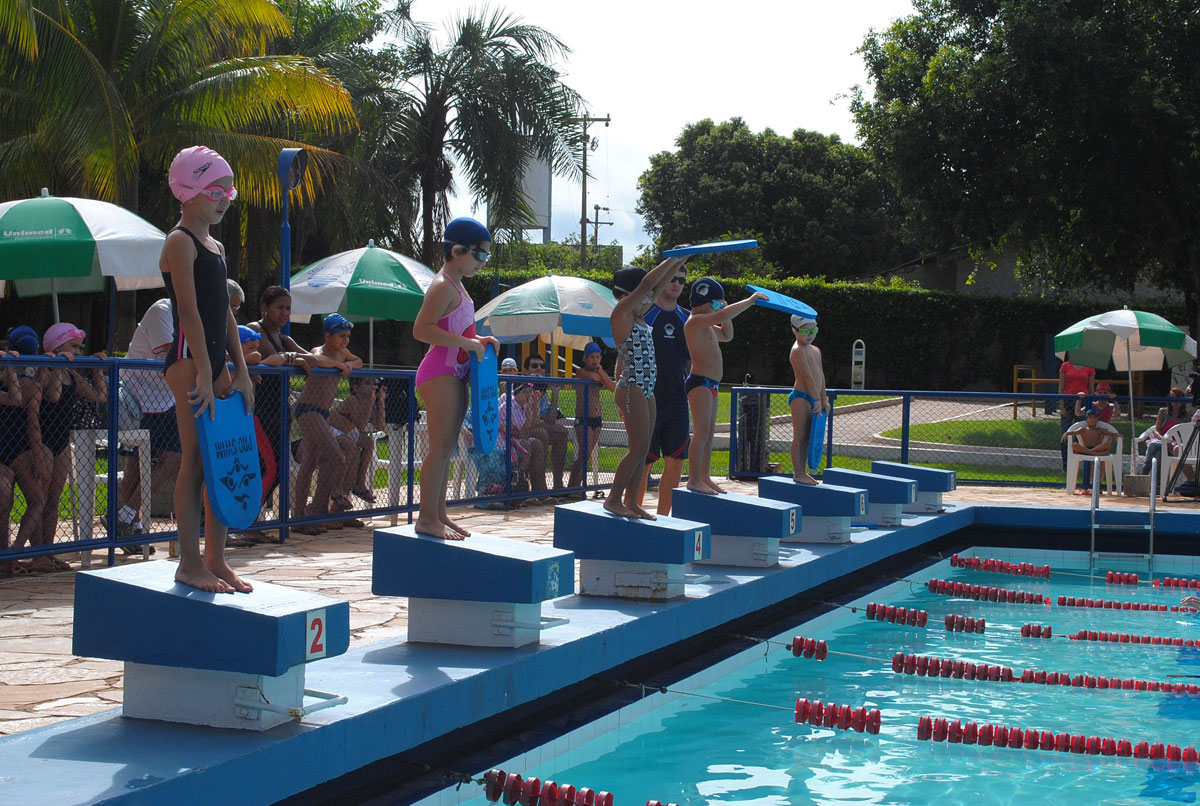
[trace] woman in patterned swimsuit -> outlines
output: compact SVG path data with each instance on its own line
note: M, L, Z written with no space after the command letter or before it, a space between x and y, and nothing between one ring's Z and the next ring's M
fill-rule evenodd
M615 472L612 486L603 507L617 516L651 519L656 518L637 504L637 483L644 465L655 415L654 391L657 373L652 331L643 318L670 274L686 261L682 258L668 258L650 272L634 267L623 268L614 275L613 293L617 301L610 318L613 335L617 344L619 372L615 396L627 434L628 452L621 460Z

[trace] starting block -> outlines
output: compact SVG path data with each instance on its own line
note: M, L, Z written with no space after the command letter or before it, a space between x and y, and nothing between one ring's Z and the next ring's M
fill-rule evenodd
M770 567L778 564L780 540L790 538L799 532L801 524L801 508L793 504L734 493L707 495L679 487L673 493L672 511L678 517L709 524L712 542L711 555L699 563L746 567Z
M916 502L904 506L903 513L935 513L944 511L942 494L956 489L956 471L916 466L901 463L882 461L872 461L872 472L915 480L918 488Z
M542 617L541 602L574 593L574 556L571 552L519 540L475 534L461 541L444 540L416 533L412 525L376 529L373 542L372 594L409 597L408 642L513 648L540 641L541 630L569 623L567 618Z
M304 689L305 663L345 653L349 643L349 603L256 581L253 593L221 594L205 592L174 582L177 565L160 560L79 573L75 583L73 651L77 655L125 661L123 715L130 717L262 731L318 710L347 702L345 697ZM114 615L133 613L146 614L133 629ZM306 695L323 702L304 706Z
M842 544L851 542L851 519L864 517L867 512L867 492L862 489L838 486L830 484L808 485L795 482L790 476L768 476L759 479L759 497L801 505L803 516L800 533L782 539L786 543L813 543Z
M619 517L605 510L599 502L584 501L555 507L554 546L575 552L580 561L580 594L660 601L683 597L685 584L690 581L702 581L686 575L686 564L709 558L711 551L711 533L708 524L660 515L657 520L636 519Z
M826 468L823 474L823 480L830 483L858 487L866 490L868 494L868 517L881 526L902 526L902 507L912 505L916 501L918 485L916 481L906 478L867 472L834 468Z

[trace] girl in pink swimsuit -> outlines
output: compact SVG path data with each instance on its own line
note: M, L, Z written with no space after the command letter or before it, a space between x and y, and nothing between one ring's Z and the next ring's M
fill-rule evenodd
M495 339L475 336L473 302L463 286L463 278L475 275L488 259L491 240L488 229L474 219L463 217L452 220L447 226L443 237L445 262L432 283L414 323L413 336L431 346L418 367L416 378L418 391L426 410L429 446L421 467L421 494L419 512L414 525L416 532L444 539L463 539L470 533L449 519L445 506L450 456L456 446L467 406L466 380L471 352L482 358L487 343L499 346Z

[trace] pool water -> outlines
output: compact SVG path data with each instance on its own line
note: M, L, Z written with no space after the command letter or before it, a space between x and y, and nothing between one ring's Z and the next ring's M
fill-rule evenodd
M1200 649L1074 641L1061 637L1083 629L1200 639L1200 617L1182 613L1115 611L1026 604L997 604L931 593L921 584L931 577L1046 594L1178 605L1181 592L1105 583L1104 570L1089 572L1085 554L981 548L965 554L1052 565L1049 580L952 568L946 560L857 601L858 613L840 608L774 639L784 643L797 634L828 641L827 660L796 658L784 646L759 646L670 688L724 699L660 693L499 766L510 772L613 793L617 806L646 803L784 805L850 803L909 804L1192 804L1200 791L1200 764L917 741L917 723L924 716L1140 741L1200 745L1200 695L1081 688L902 675L892 671L891 656L900 652L1012 667L1017 677L1026 669L1200 684ZM793 709L798 698L881 709L883 722L878 736L795 723ZM868 601L927 610L929 623L924 629L866 620L864 608ZM985 634L949 633L943 626L947 613L987 619ZM477 787L426 799L427 804L486 803ZM1200 576L1189 557L1178 567L1157 563L1156 576ZM1054 639L1021 638L1021 626L1030 623L1051 625Z

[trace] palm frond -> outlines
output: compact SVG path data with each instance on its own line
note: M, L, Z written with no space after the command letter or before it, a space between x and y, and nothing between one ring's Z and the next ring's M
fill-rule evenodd
M19 57L27 61L33 61L38 56L38 46L32 0L0 0L0 38L10 46Z

